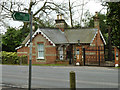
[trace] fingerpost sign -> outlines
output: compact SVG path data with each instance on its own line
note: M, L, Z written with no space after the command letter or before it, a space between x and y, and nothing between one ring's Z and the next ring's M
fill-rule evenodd
M28 13L20 12L14 11L12 15L13 20L25 22L29 22L30 24L30 49L29 62L29 77L28 86L28 90L31 90L31 79L32 75L31 77L32 73L32 22L33 14L32 10L30 14Z

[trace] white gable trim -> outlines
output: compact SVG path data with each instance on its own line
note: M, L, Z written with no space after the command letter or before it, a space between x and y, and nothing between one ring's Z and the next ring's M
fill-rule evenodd
M98 32L97 30L93 38L94 39L92 39L90 44L92 44L92 43L96 36Z
M32 36L33 39L37 34L41 33L43 36L44 37L51 43L52 43L53 46L55 46L55 45L52 40L50 40L39 28ZM30 38L25 45L26 46L29 44L30 40Z
M23 47L21 46L18 47L14 49L17 50Z
M99 31L101 36L105 45L106 45L106 42L100 30Z
M102 38L105 45L106 45L106 42L100 30L99 31L100 35ZM98 33L98 31L97 31L94 36L93 39L92 39L90 44L92 44L93 41Z

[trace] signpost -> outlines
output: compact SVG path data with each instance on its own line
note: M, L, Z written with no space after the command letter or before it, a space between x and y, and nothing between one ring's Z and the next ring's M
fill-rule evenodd
M12 15L13 20L21 21L25 22L29 22L30 20L30 14L28 13L26 13L14 11Z
M33 12L29 13L31 14L27 13L26 13L14 11L12 15L12 18L17 21L28 22L30 22L30 49L29 62L29 81L28 90L31 90L31 81L32 67L32 20Z

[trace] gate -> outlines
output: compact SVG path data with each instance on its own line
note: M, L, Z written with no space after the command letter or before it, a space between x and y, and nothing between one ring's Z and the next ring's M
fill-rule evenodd
M114 62L112 61L106 60L106 57L108 57L108 54L106 54L105 49L105 47L103 46L93 47L95 46L91 46L87 48L85 48L83 49L84 63L85 66L90 66L88 65L93 66L114 66Z

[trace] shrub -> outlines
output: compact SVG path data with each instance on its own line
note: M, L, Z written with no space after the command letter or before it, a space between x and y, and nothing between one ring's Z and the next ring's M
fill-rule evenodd
M23 64L27 64L27 56L23 55L25 56L17 56L17 53L15 52L8 52L2 51L2 64ZM22 63L21 62L22 60Z
M26 55L22 55L24 56L19 56L19 60L20 64L27 64L28 62L27 63L28 59Z

